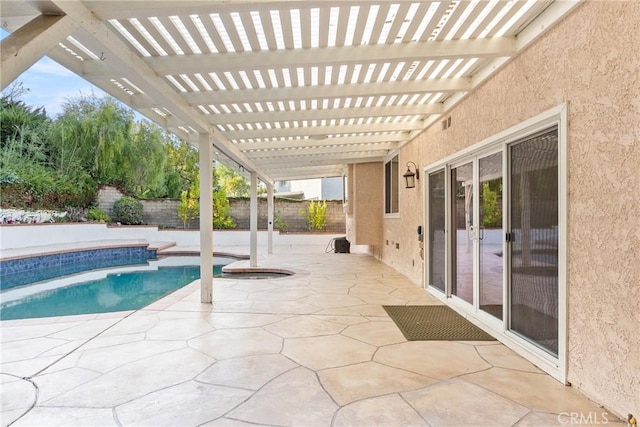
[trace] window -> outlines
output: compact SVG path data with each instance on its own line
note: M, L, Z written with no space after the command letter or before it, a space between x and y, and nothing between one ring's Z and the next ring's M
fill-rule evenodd
M398 207L399 205L399 198L398 194L399 186L399 174L398 167L399 159L397 154L393 158L385 163L385 170L384 174L385 184L385 214L397 214L399 211Z

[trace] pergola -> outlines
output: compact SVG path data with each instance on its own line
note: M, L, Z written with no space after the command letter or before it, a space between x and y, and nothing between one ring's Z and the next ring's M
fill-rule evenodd
M342 176L348 163L381 162L426 128L446 117L446 112L579 4L579 0L561 1L516 0L432 1L270 1L219 0L215 1L39 1L19 0L1 2L1 26L13 34L2 41L2 89L46 55L168 130L199 147L201 170L201 254L202 302L212 301L211 167L214 159L251 175L251 266L257 266L257 179L267 184L269 195L269 252L272 244L273 181Z

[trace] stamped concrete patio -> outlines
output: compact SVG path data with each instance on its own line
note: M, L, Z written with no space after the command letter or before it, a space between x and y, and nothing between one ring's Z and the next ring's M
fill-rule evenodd
M436 304L440 303L393 269L366 255L324 253L324 247L278 248L278 255L260 255L260 265L283 267L300 271L293 277L269 280L215 280L213 306L201 304L198 281L140 311L133 312L1 322L2 355L1 359L2 426L63 425L241 426L245 425L296 426L412 426L469 425L506 426L568 425L572 413L580 414L581 420L612 424L615 418L571 388L565 387L498 342L407 342L382 308L383 304Z

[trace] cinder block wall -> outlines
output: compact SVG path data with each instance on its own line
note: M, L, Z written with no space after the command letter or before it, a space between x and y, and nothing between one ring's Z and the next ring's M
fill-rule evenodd
M143 220L145 224L156 225L174 228L183 228L183 222L178 218L177 211L180 201L168 199L153 199L151 200L141 200L143 207ZM309 231L307 221L301 212L307 212L310 202L275 198L274 213L280 216L287 227L287 232L300 232ZM327 223L324 231L339 233L345 233L345 216L341 201L327 201L327 209L326 213ZM250 199L239 198L230 200L230 214L236 224L236 229L250 229ZM116 187L106 186L99 190L97 200L98 207L104 210L113 217L113 204L124 195ZM260 198L258 202L258 229L267 229L267 200ZM199 217L187 222L187 228L199 228Z

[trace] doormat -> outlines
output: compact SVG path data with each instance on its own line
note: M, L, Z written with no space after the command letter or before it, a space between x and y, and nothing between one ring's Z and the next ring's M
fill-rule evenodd
M454 341L489 341L495 339L447 306L412 306L382 306L401 331L407 340L412 341L431 340Z

